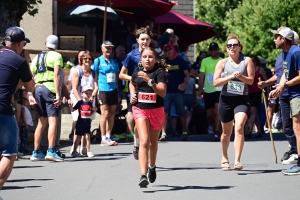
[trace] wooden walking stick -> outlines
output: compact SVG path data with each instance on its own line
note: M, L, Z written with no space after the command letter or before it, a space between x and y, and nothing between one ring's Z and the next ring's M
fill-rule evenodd
M275 161L277 165L277 155L275 146L272 133L272 130L271 123L267 112L268 108L267 110L266 100L265 91L266 90L262 89L262 92L264 104L266 115L268 126L270 130L269 133L270 133L270 137L272 144L275 157ZM261 78L259 78L259 83L261 80Z

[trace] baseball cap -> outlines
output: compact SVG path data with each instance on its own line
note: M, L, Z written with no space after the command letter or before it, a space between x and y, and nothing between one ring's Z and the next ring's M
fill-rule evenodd
M93 91L93 88L87 85L82 88L82 92L85 92L89 90Z
M110 41L106 40L107 41L103 41L102 46L103 47L114 47L114 46Z
M219 47L217 43L213 42L211 44L210 42L209 49L210 50L220 49L219 48Z
M167 45L166 43L163 47L163 51L164 50L169 47L173 48L173 47L169 42Z
M274 34L278 34L284 37L289 40L292 40L294 35L293 31L288 27L281 26L281 27L276 30L272 30L270 31Z
M166 32L169 34L174 34L174 30L169 28L165 30L167 31Z
M29 39L25 37L25 33L23 29L19 27L15 26L13 27L11 27L6 30L4 39L7 41L13 42L17 42L26 41L28 43L30 43L30 40Z
M294 43L296 44L300 43L299 34L298 36L297 32L293 31L294 37Z
M268 61L264 58L259 58L261 64L266 64L267 62Z
M58 37L55 35L49 35L46 40L46 47L54 49L56 49L58 45Z

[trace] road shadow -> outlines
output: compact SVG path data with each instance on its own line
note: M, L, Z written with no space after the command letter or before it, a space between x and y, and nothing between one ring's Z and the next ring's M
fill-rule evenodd
M152 187L167 187L167 189L162 189L147 191L142 191L145 193L152 193L161 192L174 191L191 190L219 190L230 189L234 187L235 186L214 186L210 187L206 186L179 186L161 185L155 185Z
M115 160L119 160L124 158L126 157L121 157L105 158L100 158L94 157L90 158L84 157L80 158L80 157L75 158L71 157L65 157L67 158L63 161L66 162L83 162L90 161L88 162L93 161L104 161ZM54 161L53 163L55 163Z
M220 169L220 167L178 167L170 168L160 167L156 167L157 171L172 171L187 170L195 170L210 169Z
M3 186L2 190L12 190L21 189L34 188L38 188L42 186Z
M20 182L35 181L46 181L55 180L53 179L11 179L13 180L8 180L5 182L13 182L11 183Z
M237 175L248 175L259 174L263 174L268 173L266 174L271 173L278 173L282 171L283 170L242 170L238 172Z
M18 169L31 168L36 168L45 167L43 166L14 166L13 169Z

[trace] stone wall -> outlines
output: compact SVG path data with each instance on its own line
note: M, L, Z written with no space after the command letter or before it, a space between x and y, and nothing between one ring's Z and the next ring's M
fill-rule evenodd
M194 18L194 8L195 10L194 4L194 0L177 0L178 4L173 7L172 10L179 12L183 14ZM195 45L191 45L189 46L188 57L191 63L193 63L195 60ZM175 33L176 35L176 32ZM180 43L180 40L179 41Z

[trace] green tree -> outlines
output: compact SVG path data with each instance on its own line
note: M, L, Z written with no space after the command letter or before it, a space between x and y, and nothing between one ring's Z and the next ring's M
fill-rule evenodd
M27 12L31 15L34 16L38 11L38 4L42 4L42 0L0 0L0 22L1 20L0 27L0 36L4 36L5 32L5 31L8 27L15 26L19 26L22 19L23 14Z
M210 39L197 44L197 51L204 50L208 50L208 46L212 41L216 42L220 44L224 44L224 40L225 42L227 35L226 27L224 25L224 20L226 16L227 11L230 10L234 9L240 4L240 0L208 0L204 1L200 0L196 0L196 9L195 7L196 18L203 21L211 24L214 26L214 30L217 32L217 36ZM220 47L224 52L225 48L224 45L221 45Z

